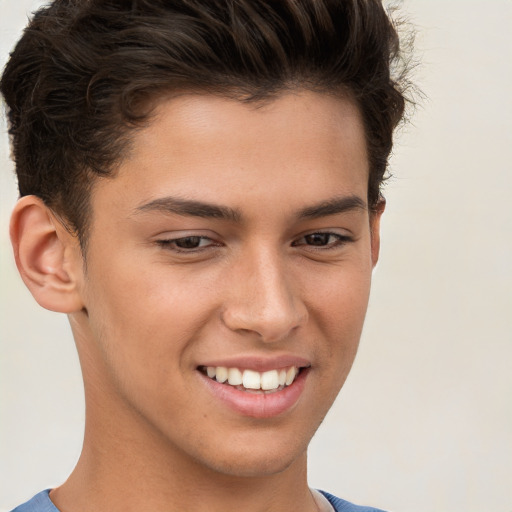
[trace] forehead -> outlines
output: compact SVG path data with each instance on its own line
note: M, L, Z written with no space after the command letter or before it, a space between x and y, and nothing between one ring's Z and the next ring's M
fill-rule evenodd
M358 145L364 137L364 129L359 109L353 100L345 96L312 92L307 90L299 89L295 91L284 92L274 97L256 101L247 101L233 99L211 94L186 94L157 101L151 124L133 140L135 149L171 136L176 145L174 150L179 151L180 147L179 142L187 143L193 139L202 145L211 142L216 144L223 138L232 144L218 147L219 152L225 149L233 149L235 144L239 144L239 150L244 152L246 157L284 143L296 143L302 146L305 141L308 147L316 146L317 150L325 149L334 150L339 147L339 137ZM169 129L174 126L171 134Z
M160 101L148 126L135 133L128 157L123 161L115 178L106 182L114 202L120 202L121 198L140 204L168 195L189 199L198 199L212 203L220 202L239 208L250 204L252 200L261 203L281 202L284 194L293 194L297 201L313 203L333 195L356 194L366 199L368 176L368 162L363 125L358 107L350 99L305 91L283 94L262 103L247 103L211 95L189 94Z

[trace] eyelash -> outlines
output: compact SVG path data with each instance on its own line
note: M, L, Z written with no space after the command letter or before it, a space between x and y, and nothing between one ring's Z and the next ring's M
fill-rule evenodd
M338 233L319 231L304 235L292 243L293 248L302 246L311 248L308 250L324 251L334 249L353 241L351 237L346 235L342 235ZM167 239L157 240L157 244L164 248L178 253L191 254L202 252L221 245L210 238L205 236L197 236L193 235L171 239ZM333 236L336 240L333 242L320 245L301 243L301 241L313 236L327 236L329 240ZM200 243L197 247L192 247L186 248L180 247L176 244L188 240ZM209 241L213 243L201 246L202 241Z

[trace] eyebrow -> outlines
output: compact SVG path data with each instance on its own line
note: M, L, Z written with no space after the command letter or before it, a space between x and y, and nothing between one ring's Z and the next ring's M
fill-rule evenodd
M312 206L302 209L299 213L299 218L314 219L347 212L359 209L365 211L367 210L367 203L361 198L352 194L352 196L336 197Z
M243 217L239 209L219 205L200 201L184 199L168 196L167 197L159 198L139 206L135 209L135 213L154 212L159 212L184 216L189 216L205 218L214 218L239 223L242 221ZM365 201L357 196L350 196L336 197L302 209L297 214L297 218L306 219L315 219L347 212L360 209L366 211L368 206Z
M153 200L136 208L136 213L143 212L160 212L185 216L191 216L205 218L213 218L237 222L241 221L242 216L239 210L223 206L199 201L183 199L169 196Z

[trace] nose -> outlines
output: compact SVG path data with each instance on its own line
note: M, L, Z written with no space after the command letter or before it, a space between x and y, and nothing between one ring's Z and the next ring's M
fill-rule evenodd
M227 287L229 299L225 302L222 317L224 324L230 329L239 333L257 335L261 341L268 343L275 342L285 339L294 331L307 322L308 314L307 308L301 297L297 283L293 283L293 278L286 270L286 264L277 255L267 254L259 254L252 257L246 257L236 269L231 269L230 276L225 283Z

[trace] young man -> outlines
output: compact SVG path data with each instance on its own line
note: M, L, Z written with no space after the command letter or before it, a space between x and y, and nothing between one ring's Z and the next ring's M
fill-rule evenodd
M58 0L37 12L8 62L0 85L7 107L21 198L12 214L11 235L16 261L24 281L40 306L68 314L81 362L86 396L86 426L82 455L69 479L59 487L39 494L16 511L255 511L373 510L309 489L306 475L306 447L344 383L355 356L367 306L372 271L379 254L379 223L385 204L379 192L392 142L392 134L403 113L404 99L399 86L390 75L390 66L398 51L397 35L378 0L227 1L171 0Z

